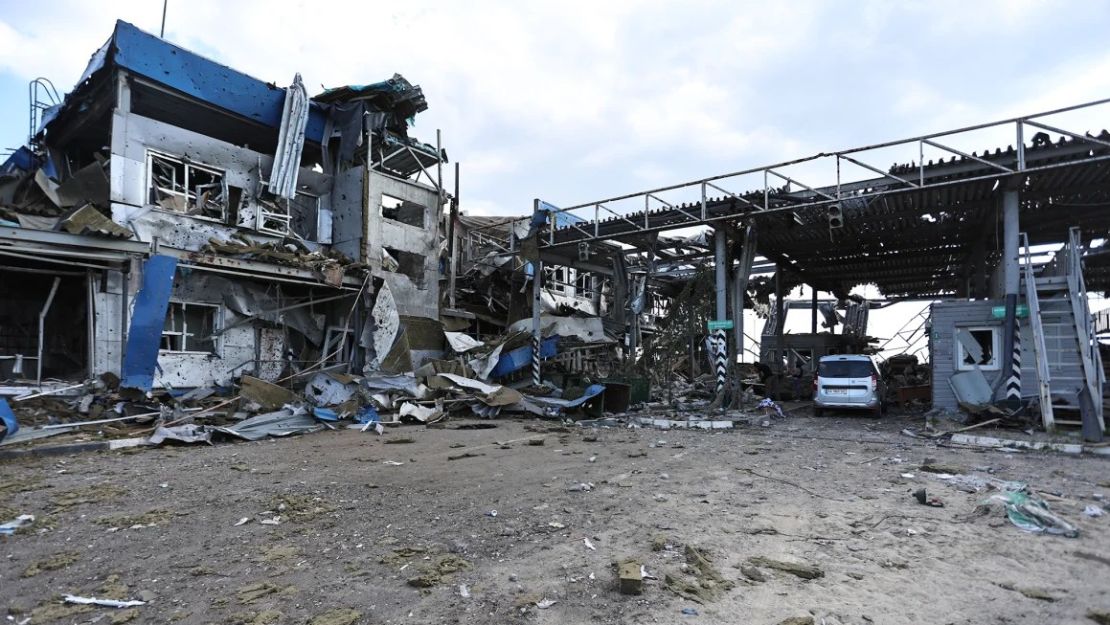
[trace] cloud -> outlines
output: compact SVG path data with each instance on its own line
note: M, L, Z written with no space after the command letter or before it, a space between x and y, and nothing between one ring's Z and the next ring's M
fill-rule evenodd
M462 164L462 198L470 213L526 213L534 196L567 205L844 148L924 133L1110 94L1110 58L1099 35L1110 23L1110 4L1078 2L986 1L891 2L876 0L847 4L825 0L775 2L694 0L680 4L649 0L514 2L483 0L461 4L344 2L169 0L167 39L264 80L286 85L298 71L311 88L375 81L399 72L424 87L431 109L418 117L412 134L431 143L440 127L448 153ZM24 81L43 74L68 91L94 51L108 38L116 16L157 33L162 3L139 0L88 2L58 0L48 11L28 4L11 6L0 18L0 74ZM0 122L0 146L17 142L25 131L25 115ZM26 91L2 94L24 103Z

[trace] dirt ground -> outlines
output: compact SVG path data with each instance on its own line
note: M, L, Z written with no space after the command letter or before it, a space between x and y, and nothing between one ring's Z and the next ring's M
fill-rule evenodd
M1093 623L1088 612L1110 610L1110 515L1090 519L1081 512L1099 494L1110 496L1110 461L1104 458L957 449L899 434L921 417L810 417L804 408L797 417L723 432L564 428L553 422L496 420L494 429L400 427L381 435L344 430L259 442L101 453L0 462L0 516L28 513L38 517L31 529L0 540L0 606L14 623L313 623L742 623L774 625L795 616L795 623L869 624ZM988 494L964 492L919 469L923 462L953 465L972 474L1022 481L1046 493L1054 510L1081 528L1079 538L1027 534L999 515L977 516L972 511ZM651 576L639 596L618 593L615 563L637 559ZM149 601L129 610L61 604L66 594ZM923 486L946 507L919 506L910 493ZM805 565L793 573L777 570L766 559Z

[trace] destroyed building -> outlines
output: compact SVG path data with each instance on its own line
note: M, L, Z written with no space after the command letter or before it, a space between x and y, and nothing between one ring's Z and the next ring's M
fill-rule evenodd
M120 21L69 94L57 99L42 79L33 84L31 140L0 164L0 382L3 395L62 388L110 373L137 390L224 385L245 373L271 381L312 364L346 364L348 370L410 370L444 349L439 323L439 214L447 196L442 190L443 149L408 136L408 120L428 108L422 90L399 75L379 83L332 88L310 99L299 74L286 89L249 76Z

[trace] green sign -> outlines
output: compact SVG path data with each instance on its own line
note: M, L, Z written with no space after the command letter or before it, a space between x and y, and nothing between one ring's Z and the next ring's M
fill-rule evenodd
M1015 313L1017 318L1027 318L1029 315L1029 310L1028 305L1020 304L1015 307ZM992 308L992 318L1002 319L1005 318L1005 306L996 306Z
M707 328L709 331L722 330L733 330L734 325L732 320L709 320L707 323Z

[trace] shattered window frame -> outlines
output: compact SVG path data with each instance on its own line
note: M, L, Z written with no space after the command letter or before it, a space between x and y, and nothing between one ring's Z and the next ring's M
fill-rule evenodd
M958 335L959 331L966 331L983 346L976 333L991 332L991 344L984 347L984 351L989 351L989 357L977 365L979 369L985 371L996 371L1001 369L1001 363L999 356L1002 326L963 326L957 327L953 339L956 345L955 355L957 371L970 371L976 368L975 363L965 362L971 358L967 350L960 341Z
M220 355L221 347L221 336L215 336L207 340L202 338L217 331L222 327L222 307L216 304L171 300L167 309L166 317L161 334L160 353L165 354L211 354ZM189 308L195 309L202 308L209 309L209 330L203 333L191 332L189 328L188 317ZM191 341L198 341L212 345L210 350L189 349ZM175 340L179 349L172 348ZM176 323L179 317L181 326Z
M228 186L226 171L194 162L189 159L154 150L148 150L146 158L148 201L159 209L195 218L222 223L226 223L228 215ZM180 209L161 204L168 197L184 198L184 204ZM190 184L197 174L209 177L211 181L201 185ZM155 169L167 169L171 172L168 181L164 173L156 176ZM218 193L213 197L207 192L218 187ZM181 182L176 179L179 167L183 178ZM204 199L203 205L198 205L198 196Z
M379 216L392 222L422 229L426 227L426 219L427 207L419 202L382 192L379 202ZM399 213L409 211L418 216L418 220L402 219Z
M312 208L314 218L319 216L321 196L303 191L297 191L293 200L281 198L266 192L265 196L260 203L261 207L257 213L255 229L263 233L285 236L293 234L301 235L292 229L292 205ZM301 198L309 198L302 202Z

